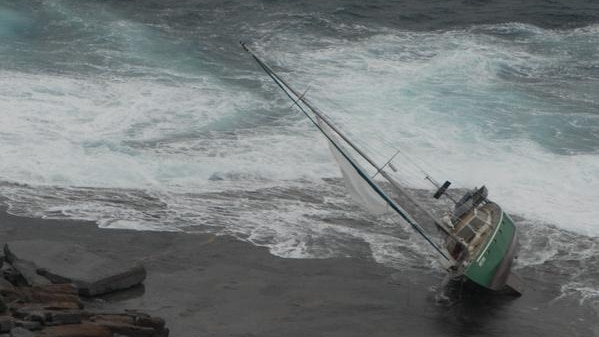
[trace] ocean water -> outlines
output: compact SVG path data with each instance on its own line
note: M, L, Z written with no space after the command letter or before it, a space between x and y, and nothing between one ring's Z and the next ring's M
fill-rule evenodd
M491 197L518 218L523 246L518 269L554 267L573 272L563 276L561 295L576 296L582 301L599 301L599 283L591 271L599 266L599 93L599 5L591 1L447 1L443 2L343 1L88 1L0 0L0 191L12 214L37 217L89 219L104 227L228 234L271 249L272 254L295 258L372 255L377 261L398 267L435 264L432 253L409 230L387 218L373 218L356 207L348 197L324 140L237 44L245 40L284 76L340 124L382 163L399 147L440 180L449 179L462 189L487 184ZM428 188L419 171L407 171L404 183L420 190Z

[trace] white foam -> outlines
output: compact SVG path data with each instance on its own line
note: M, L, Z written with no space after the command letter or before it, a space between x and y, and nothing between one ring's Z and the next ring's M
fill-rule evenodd
M361 219L340 186L320 182L322 178L339 176L322 137L300 116L258 70L253 74L264 82L262 89L235 87L220 80L216 74L192 75L177 83L150 78L90 77L0 71L0 180L32 185L2 186L15 214L95 220L105 227L162 230L203 230L235 235L256 244L268 246L274 254L289 257L318 257L339 256L347 240L354 238L368 244L378 262L407 265L430 253L416 241L403 238L388 229L386 220L372 226L329 223L328 218ZM386 140L418 158L439 179L449 178L457 185L469 187L487 184L492 198L514 213L592 235L599 235L595 224L599 211L594 205L599 198L599 155L592 153L559 154L540 145L518 125L502 125L504 118L521 123L557 112L537 110L542 100L522 94L519 89L504 86L500 69L539 74L560 55L536 54L522 47L527 41L511 42L469 30L448 32L412 32L388 31L357 41L326 40L327 48L312 49L298 34L286 33L260 47L268 50L269 60L293 70L286 74L300 90L310 86L308 96L343 124L356 139L371 141L368 148L381 163L394 153L382 140ZM426 187L421 173L412 167L404 179L413 187ZM292 192L278 192L294 188L322 201L305 201ZM524 109L528 119L511 118L512 110ZM546 255L529 257L531 265L550 258ZM536 29L531 34L541 42L546 32ZM489 133L489 129L505 128L504 137ZM93 193L75 188L83 186L94 187ZM548 38L555 40L560 33L547 32ZM397 253L408 246L408 255Z
M438 179L449 179L466 188L486 184L490 189L492 198L504 205L510 212L590 235L599 235L599 228L596 224L599 210L595 205L599 197L599 155L595 153L577 153L563 154L551 151L539 144L534 125L540 125L550 116L575 122L578 117L555 107L555 97L544 97L523 91L536 88L523 82L510 88L502 77L503 68L521 73L513 76L542 76L544 71L567 61L569 56L555 53L554 43L561 42L560 48L567 48L568 39L577 34L576 44L594 43L585 37L586 31L546 31L533 26L512 24L485 28L494 30L525 31L530 34L515 41L469 30L465 31L409 33L392 31L355 42L332 43L328 48L310 50L305 44L298 47L267 46L276 62L301 72L299 87L313 86L309 94L362 139L371 139L379 135L430 165ZM597 126L599 117L589 103L587 96L583 97L564 88L564 109L572 106L571 100L579 100L579 110L589 112L581 118ZM393 151L386 151L378 157L381 162L392 155ZM413 185L424 186L412 176ZM381 149L375 138L373 149ZM524 124L509 124L506 120ZM577 129L563 129L572 132Z
M276 134L238 130L224 131L222 137L209 133L211 123L256 113L249 110L267 106L251 94L224 88L217 80L206 78L206 84L174 85L162 84L149 80L114 81L110 79L86 79L38 74L34 75L3 71L0 76L0 110L7 112L0 115L0 131L3 141L0 146L3 157L1 165L2 179L23 183L42 185L169 189L178 187L191 191L203 184L216 172L238 173L264 179L282 179L313 175L326 153L324 147L320 156L309 158L313 145L313 138ZM297 165L304 157L316 164L305 171L297 170Z

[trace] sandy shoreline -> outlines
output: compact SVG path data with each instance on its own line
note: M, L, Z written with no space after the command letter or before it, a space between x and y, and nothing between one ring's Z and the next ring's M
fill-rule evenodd
M518 299L480 294L440 302L438 289L443 277L443 272L413 269L400 271L385 267L369 260L343 258L311 260L285 259L273 256L265 249L227 237L198 234L101 229L91 222L31 219L13 216L1 210L0 242L21 239L42 238L55 241L76 242L95 252L117 259L130 259L142 261L149 272L144 287L114 294L87 305L108 310L140 309L165 318L172 336L486 336L504 335L521 336L592 336L598 334L595 312L576 302L555 300L556 286L546 279ZM534 277L534 273L524 274L527 279Z

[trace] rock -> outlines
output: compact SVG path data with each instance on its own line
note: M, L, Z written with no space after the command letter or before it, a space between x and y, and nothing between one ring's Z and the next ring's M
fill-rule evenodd
M10 264L6 263L2 269L0 270L2 273L2 278L6 280L14 286L19 285L28 285L24 278L20 274L18 271L13 268Z
M110 337L113 335L110 329L97 325L85 323L83 324L76 324L66 325L60 326L48 327L42 330L38 335L38 337Z
M78 290L76 286L74 284L70 283L64 283L60 284L53 284L35 287L31 287L33 291L41 291L48 292L56 294L64 294L78 296Z
M65 294L55 294L50 292L42 291L38 291L30 289L22 289L21 294L22 298L31 303L63 303L74 306L81 309L82 305L79 297L75 295Z
M91 321L108 321L117 322L125 324L135 325L135 321L134 317L124 314L100 314L98 315L94 315L89 317L90 322Z
M57 311L79 311L77 306L62 306L53 304L33 303L27 303L23 304L17 303L12 306L11 310L14 317L21 319L38 321L43 322L47 320L46 313L51 313Z
M165 323L164 319L157 317L151 317L146 315L144 316L139 316L135 317L135 325L137 325L147 327L152 327L152 328L160 330L160 329L164 329L165 325Z
M4 250L8 261L19 274L14 274L16 283L12 283L0 278L0 312L4 302L7 315L0 317L0 336L37 337L107 337L111 336L140 337L168 337L170 331L165 328L165 320L137 311L127 311L123 313L101 313L84 311L79 294L93 295L137 285L145 279L145 270L143 266L130 263L116 263L106 258L91 253L78 245L64 244L42 240L34 241L14 241L5 245ZM56 284L48 284L37 279L37 276L44 275ZM20 286L26 283L34 285L26 287Z
M32 332L28 330L21 327L15 327L17 328L13 328L10 332L10 337L35 337L35 334Z
M13 327L14 329L14 321L12 317L10 316L2 315L4 316L0 316L0 332L9 332Z
M116 321L102 320L96 320L92 323L107 328L113 333L124 335L130 337L154 337L155 333L155 329L146 327L142 327L124 323Z
M24 261L19 259L15 259L10 262L14 269L22 276L25 281L29 286L42 285L46 285L51 284L51 281L37 273L35 265L29 261Z
M81 303L81 302L51 302L47 303L43 303L43 309L50 310L73 310L82 309L83 307Z
M37 288L21 288L21 295L27 302L36 303L42 303L51 304L55 306L62 307L66 309L73 309L82 308L83 306L78 295L51 292L43 289Z
M15 287L9 281L2 277L0 277L0 295L8 295L16 293Z
M126 314L130 316L133 320L135 325L155 328L156 329L161 329L165 327L165 322L162 318L158 317L151 316L146 313L135 310L126 310Z
M125 314L97 314L89 317L90 322L109 328L115 335L122 335L132 337L164 337L168 336L169 332L164 326L164 321L160 318L150 316L144 313L136 312L133 314L129 313Z
M145 269L142 265L133 263L120 263L93 253L78 245L42 240L27 240L25 241L13 241L6 244L4 248L7 260L21 272L21 267L25 262L25 271L31 278L30 271L26 267L33 267L34 271L55 283L74 283L82 295L93 296L116 290L129 288L144 281L146 274ZM20 266L15 266L15 262Z
M3 297L1 295L0 297L0 314L3 314L7 312L8 311L8 307Z
M29 310L18 309L13 311L13 314L15 318L23 320L35 322L40 322L38 323L43 324L45 319L45 314L43 310L33 310L35 309Z
M81 311L77 310L69 310L57 311L51 310L53 311L48 311L44 312L44 324L48 326L55 325L73 324L77 324L81 323L82 315Z
M21 327L28 330L37 330L41 328L41 324L40 322L32 321L16 320L15 322L15 326L17 327Z
M22 320L34 322L39 322L45 325L76 324L81 322L84 313L80 310L47 310L38 306L29 304L21 306L13 310L14 317Z

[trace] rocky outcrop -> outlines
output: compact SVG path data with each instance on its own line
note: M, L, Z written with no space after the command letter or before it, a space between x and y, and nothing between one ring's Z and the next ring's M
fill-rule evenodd
M82 296L94 296L117 290L129 288L143 282L146 276L145 268L139 264L118 262L93 253L79 245L60 243L44 240L9 241L4 248L6 259L23 277L29 286L44 285L55 283L74 283Z
M137 337L167 337L169 332L163 319L136 311L129 311L118 313L109 313L85 310L84 303L80 295L91 296L119 289L128 288L140 283L145 277L145 270L142 265L130 264L118 264L108 259L89 252L77 245L68 245L41 240L8 242L5 247L6 258L0 256L0 261L6 260L0 279L0 336L41 337L114 337L120 336Z

